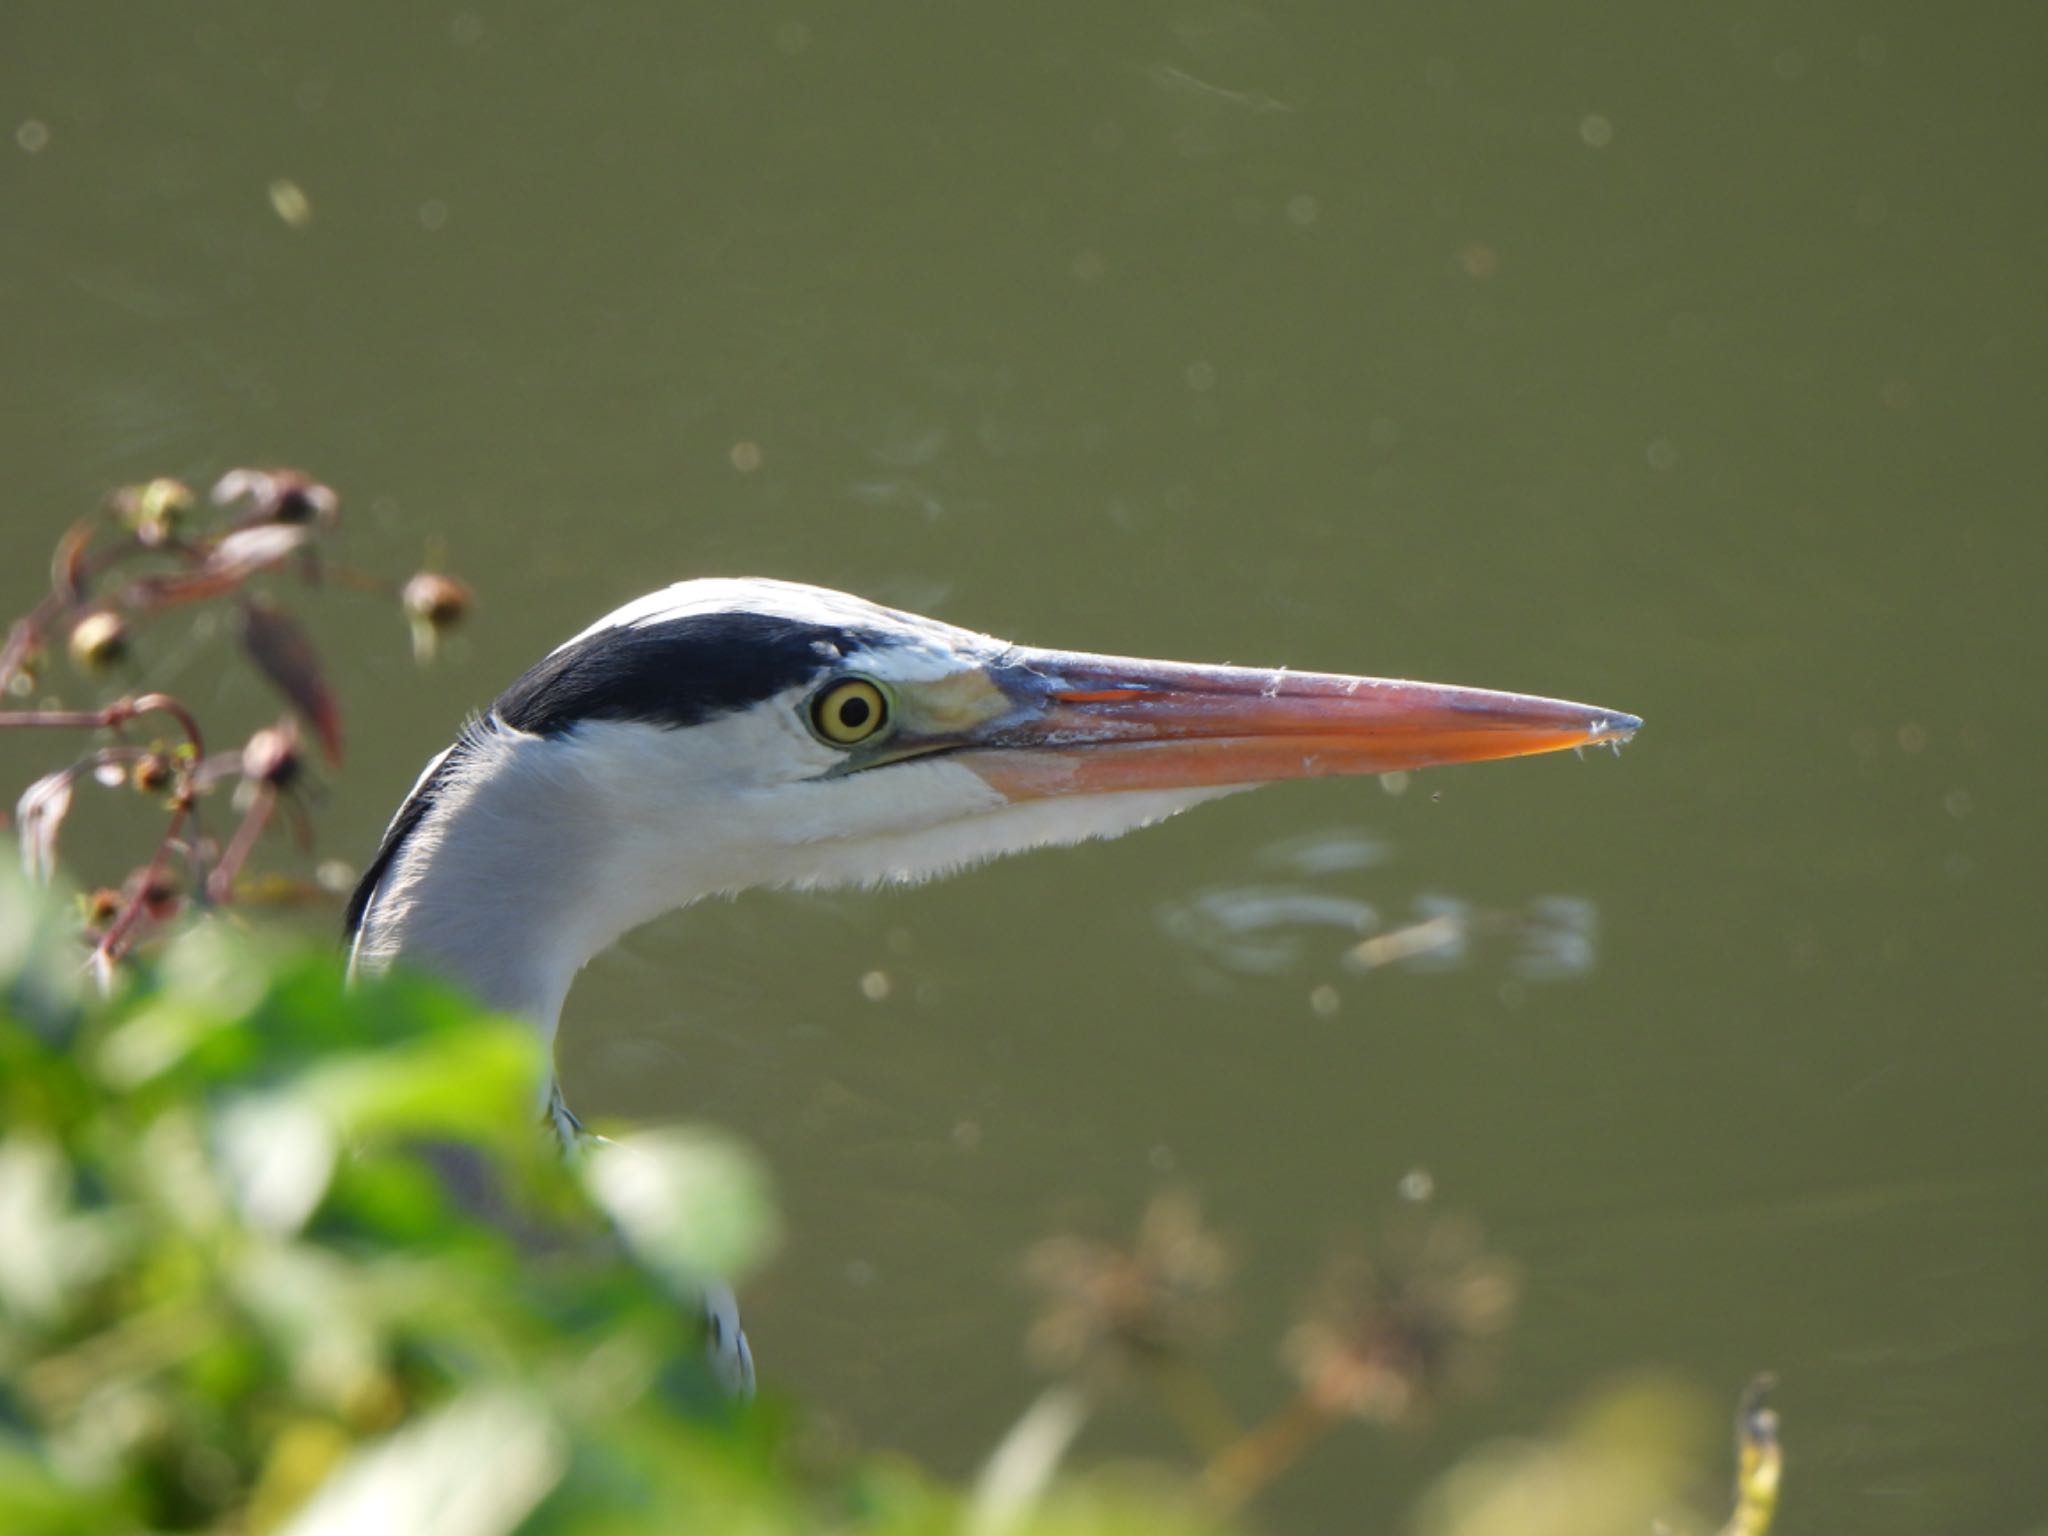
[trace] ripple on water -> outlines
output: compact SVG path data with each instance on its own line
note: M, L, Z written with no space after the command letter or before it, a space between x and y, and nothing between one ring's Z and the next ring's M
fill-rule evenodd
M1423 892L1406 897L1399 917L1384 917L1380 904L1361 893L1364 872L1387 862L1388 846L1366 834L1347 831L1317 833L1273 843L1258 854L1256 863L1298 877L1292 880L1217 884L1161 904L1157 919L1167 935L1227 970L1243 975L1282 976L1335 964L1360 975L1391 967L1422 973L1453 971L1495 963L1523 982L1553 982L1585 976L1597 963L1599 923L1596 903L1579 896L1544 894L1511 906L1483 906L1450 894ZM1387 876L1372 876L1375 897L1389 898Z

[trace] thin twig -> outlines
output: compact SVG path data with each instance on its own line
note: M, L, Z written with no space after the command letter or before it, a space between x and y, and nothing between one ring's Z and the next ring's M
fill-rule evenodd
M94 971L104 985L130 933L146 910L151 896L163 871L170 850L175 845L192 808L190 787L182 784L175 794L169 823L150 860L143 870L124 906L111 922L94 949L92 958Z
M241 870L269 822L277 804L278 796L274 786L264 783L255 785L255 793L243 818L205 881L204 889L209 899L216 904L224 904L230 900Z
M159 713L170 715L178 724L189 742L195 760L204 756L203 738L196 719L181 701L168 694L150 693L123 699L96 710L46 710L0 711L0 728L107 729L118 730L132 720L144 714Z
M1267 1420L1213 1458L1203 1472L1202 1487L1215 1506L1225 1513L1237 1510L1288 1467L1339 1420L1337 1413L1305 1391Z

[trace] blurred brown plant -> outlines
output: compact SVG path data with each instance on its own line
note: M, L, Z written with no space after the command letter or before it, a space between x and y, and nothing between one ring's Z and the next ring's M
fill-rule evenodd
M304 586L334 581L397 599L410 624L446 628L470 603L469 589L455 578L429 573L401 583L325 561L319 545L340 524L337 492L298 470L241 468L221 476L208 499L230 513L203 527L199 497L184 482L165 477L118 489L99 514L79 520L57 541L47 593L8 627L0 651L0 696L37 703L0 712L0 728L97 732L107 740L33 782L17 801L13 821L28 872L45 881L55 874L60 834L80 781L132 789L162 801L166 824L150 858L85 903L95 965L103 974L136 940L195 901L217 906L236 898L242 869L280 807L294 812L302 844L311 840L303 806L294 796L304 777L297 722L303 722L329 765L340 765L343 749L342 711L311 636L274 591L257 588L290 565ZM133 678L146 661L141 627L175 608L203 604L231 605L243 653L292 710L282 721L258 728L240 749L209 754L193 711L165 691L129 693L88 708L69 708L47 694L41 673L53 643L60 641L87 678ZM203 826L202 801L231 782L238 822L224 840ZM174 722L182 739L132 740L135 723L155 714Z
M1520 1288L1517 1268L1487 1248L1477 1224L1458 1217L1418 1213L1391 1226L1377 1254L1350 1253L1330 1263L1312 1305L1283 1341L1282 1354L1306 1396L1324 1412L1384 1423L1396 1423L1449 1394L1472 1387L1484 1377L1489 1345L1510 1323Z
M1202 1480L1214 1504L1227 1511L1239 1507L1299 1460L1306 1450L1348 1417L1386 1426L1405 1421L1442 1397L1480 1382L1488 1344L1510 1322L1519 1285L1514 1266L1486 1248L1476 1225L1459 1218L1414 1211L1392 1223L1374 1251L1354 1250L1331 1262L1307 1311L1283 1339L1281 1351L1299 1386L1293 1400L1209 1458Z
M1155 1197L1129 1246L1075 1235L1059 1235L1039 1241L1025 1256L1025 1276L1040 1298L1040 1309L1026 1341L1033 1362L1051 1373L1116 1375L1189 1352L1219 1331L1223 1320L1222 1293L1233 1268L1227 1248L1203 1223L1196 1200L1184 1191Z
M1421 1208L1400 1209L1370 1244L1356 1242L1327 1265L1311 1300L1280 1345L1297 1390L1261 1422L1242 1430L1196 1354L1217 1331L1232 1261L1186 1192L1155 1198L1127 1246L1069 1234L1046 1239L1029 1251L1026 1269L1041 1305L1027 1342L1036 1364L1059 1375L999 1442L977 1484L968 1527L973 1536L1000 1536L1016 1528L1045 1494L1107 1385L1142 1380L1187 1433L1201 1460L1199 1487L1207 1514L1227 1519L1301 1460L1310 1449L1349 1420L1385 1427L1412 1422L1441 1403L1486 1385L1496 1343L1513 1319L1520 1288L1519 1267L1488 1247L1475 1222ZM1701 1530L1681 1491L1694 1463L1683 1442L1689 1396L1650 1386L1609 1392L1557 1439L1483 1450L1457 1463L1425 1510L1427 1528L1461 1536L1513 1529L1639 1530L1658 1520L1673 1530ZM1763 1403L1772 1379L1758 1376L1744 1395L1737 1417L1738 1471L1734 1514L1716 1536L1768 1536L1782 1467L1775 1416Z

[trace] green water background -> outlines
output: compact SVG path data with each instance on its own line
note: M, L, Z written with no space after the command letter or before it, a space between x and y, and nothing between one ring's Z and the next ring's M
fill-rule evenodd
M1032 643L1426 677L1590 698L1648 718L1628 755L1443 771L1391 796L1372 783L1290 786L1214 807L1135 840L1015 861L924 891L746 899L661 921L591 967L570 1005L563 1061L574 1100L593 1116L703 1115L745 1130L778 1174L791 1241L747 1303L764 1370L851 1433L965 1471L1030 1396L1015 1254L1066 1219L1122 1225L1162 1183L1191 1182L1244 1255L1244 1293L1219 1372L1247 1412L1282 1395L1272 1345L1334 1234L1385 1213L1415 1169L1526 1267L1524 1310L1490 1396L1395 1438L1346 1437L1292 1476L1266 1509L1271 1529L1389 1528L1417 1489L1481 1437L1527 1428L1616 1373L1656 1364L1725 1399L1756 1366L1780 1370L1793 1466L1783 1531L2019 1531L2042 1518L2048 1314L2048 979L2040 932L2047 214L2042 12L1992 4L1245 6L220 5L83 8L34 0L0 17L1 600L26 606L58 528L117 481L253 461L302 463L343 491L351 558L401 572L440 549L483 600L443 667L418 674L397 621L342 592L306 604L350 713L350 767L317 806L324 853L360 861L420 763L526 662L612 604L691 573L768 573L838 585ZM141 673L245 724L269 703L220 651L163 630ZM1357 920L1393 929L1449 910L1470 938L1434 963L1348 968ZM104 875L135 829L111 809L79 824L73 851ZM1136 1410L1104 1426L1097 1451L1161 1449L1166 1435ZM267 194L282 179L304 192L311 222L291 228ZM14 785L49 758L15 740L0 749Z

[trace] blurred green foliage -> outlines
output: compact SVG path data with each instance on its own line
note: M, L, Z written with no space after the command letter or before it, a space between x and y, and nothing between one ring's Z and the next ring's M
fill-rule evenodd
M0 1532L15 1536L166 1532L411 1536L605 1536L628 1532L1177 1536L1222 1530L1244 1496L1344 1419L1310 1388L1272 1421L1179 1474L1063 1476L1065 1454L1101 1392L1134 1382L1078 1358L997 1447L975 1489L950 1489L898 1457L868 1454L821 1463L783 1404L736 1402L719 1387L705 1358L699 1276L740 1276L774 1244L774 1214L763 1177L743 1149L703 1132L659 1129L563 1157L540 1118L544 1049L532 1030L409 976L344 986L338 957L273 950L219 918L187 929L147 964L123 968L109 997L86 985L74 923L42 893L0 873ZM1547 1439L1481 1449L1454 1468L1416 1513L1415 1528L1439 1536L1538 1530L1634 1536L1655 1519L1680 1532L1707 1528L1685 1505L1700 1460L1692 1398L1641 1384L1608 1392ZM1161 1389L1188 1385L1191 1359L1150 1299L1220 1282L1217 1253L1187 1207L1149 1221L1131 1255L1064 1241L1055 1315L1087 1307L1085 1335L1139 1364ZM1360 1333L1381 1359L1386 1329Z
M69 925L37 895L0 878L0 1529L14 1535L162 1530L596 1533L633 1529L813 1529L827 1500L876 1531L929 1529L940 1496L901 1470L797 1478L782 1413L732 1404L706 1369L690 1277L700 1266L730 1272L759 1257L773 1230L762 1181L741 1152L712 1138L666 1132L565 1163L539 1124L542 1051L532 1031L410 977L345 989L333 958L272 955L219 923L194 929L103 1001L82 985Z

